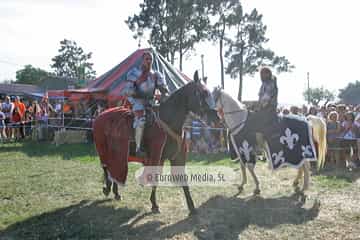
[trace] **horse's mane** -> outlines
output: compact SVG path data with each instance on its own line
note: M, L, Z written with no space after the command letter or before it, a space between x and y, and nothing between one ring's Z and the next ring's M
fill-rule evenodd
M180 107L184 105L182 101L185 101L183 95L186 94L187 89L192 86L195 82L190 82L175 91L164 101L160 104L159 110L161 119L169 124L170 127L175 131L180 131L186 116L186 109Z
M223 97L221 98L227 101L231 102L235 105L238 106L239 110L248 111L245 105L236 99L235 99L232 97L227 93L221 89L218 89L214 90L214 98L217 100L221 96Z

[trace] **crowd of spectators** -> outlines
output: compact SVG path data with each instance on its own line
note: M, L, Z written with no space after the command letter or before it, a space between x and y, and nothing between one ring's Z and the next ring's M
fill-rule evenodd
M327 162L336 164L340 161L343 165L346 161L350 164L353 164L353 167L359 167L360 165L359 157L360 139L360 105L355 106L342 104L329 104L321 107L313 106L309 107L305 106L299 107L298 106L284 107L278 109L278 114L283 116L288 115L294 115L305 118L310 115L313 115L321 118L326 122L327 128L327 141L328 145ZM221 130L221 126L208 126L202 122L190 116L186 121L184 125L184 133L186 141L187 149L192 152L199 153L208 153L227 152L227 135L225 130Z
M279 109L279 114L286 115L290 114L303 116L314 115L323 118L327 126L327 138L328 148L327 161L328 163L341 164L345 163L345 160L349 160L348 162L355 167L359 167L360 165L359 157L360 139L360 105L332 104L327 104L329 105L318 107L312 106L309 108L305 106L301 107L293 106L289 108L283 108Z
M31 125L36 121L40 122L46 120L49 116L51 112L55 112L54 108L49 103L47 98L43 98L41 102L34 101L22 100L17 96L12 99L7 95L4 99L0 99L0 136L2 141L12 139L18 140L19 139L23 139L31 134Z
M222 126L211 125L207 125L204 121L199 120L198 118L191 114L189 114L184 124L184 134L187 150L191 152L198 153L206 154L211 153L225 152L228 150L226 140L227 133L225 129L222 128Z
M94 118L107 108L106 102L101 100L88 100L73 102L66 100L56 100L51 103L47 97L42 98L39 102L37 100L31 101L27 100L23 100L18 97L11 98L7 95L4 99L0 99L0 137L1 141L12 139L18 140L32 135L33 126L42 126L50 124L50 126L74 126L91 128L91 123ZM327 125L327 137L328 147L327 162L334 162L348 157L349 149L351 149L350 159L352 163L360 166L359 155L357 150L360 146L360 105L355 106L342 104L329 104L326 106L317 107L297 106L292 106L288 108L283 107L278 109L279 115L295 115L301 117L312 115L323 118ZM184 136L188 151L205 154L209 153L228 152L228 144L227 131L220 126L207 125L202 121L190 114L186 120L184 126Z
M37 127L46 130L46 136L48 132L47 129L49 127L54 129L64 127L91 127L91 121L99 114L106 109L106 104L102 101L80 101L74 102L67 100L52 100L51 103L47 97L42 98L39 102L38 100L22 99L18 96L12 98L7 95L4 99L0 99L0 141L8 141L13 140L17 141L33 135L33 128ZM44 136L40 138L47 138Z

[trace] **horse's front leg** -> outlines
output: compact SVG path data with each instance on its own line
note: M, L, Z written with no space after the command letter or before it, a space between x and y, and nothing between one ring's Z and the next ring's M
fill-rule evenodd
M193 201L190 193L189 188L188 186L183 186L183 189L185 196L188 208L190 212L190 215L192 215L196 214L196 209L195 209Z
M260 194L259 181L256 175L254 170L255 166L255 164L253 163L247 163L246 165L251 175L252 176L255 183L256 187L254 191L254 195L256 195Z
M299 183L300 180L304 171L304 166L303 166L299 168L297 172L297 175L293 183L293 185L295 193L296 193L300 192Z
M240 159L240 165L241 169L242 181L239 187L238 188L239 193L241 193L244 189L244 185L247 184L247 180L246 169L245 163Z
M308 191L309 186L310 172L310 163L309 161L305 161L304 166L303 164L304 172L304 182L302 192L304 193L307 189Z
M155 185L154 187L153 185L151 194L150 199L152 206L151 210L152 210L153 213L157 213L161 212L159 210L159 206L157 205L156 198L156 191L157 187Z
M115 195L114 199L115 197L115 200L121 200L121 197L118 191L118 184L114 182L113 183L113 188L112 188L114 196Z

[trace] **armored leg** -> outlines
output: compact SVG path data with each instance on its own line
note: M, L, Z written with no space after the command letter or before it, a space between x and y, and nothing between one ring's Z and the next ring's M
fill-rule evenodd
M139 157L144 157L145 155L144 151L142 149L141 144L143 136L144 130L144 126L140 126L142 125L135 127L135 134L136 150L136 156Z

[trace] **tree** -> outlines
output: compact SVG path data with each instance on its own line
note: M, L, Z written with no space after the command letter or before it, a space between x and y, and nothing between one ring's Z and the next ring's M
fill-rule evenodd
M157 50L173 64L175 60L175 54L179 53L179 67L182 71L183 57L192 51L195 43L199 42L200 40L205 39L209 21L207 14L205 14L205 9L204 1L183 1L161 0L144 0L144 2L140 4L140 13L129 16L127 20L125 21L131 31L135 32L134 38L144 37L144 32L149 29L150 33L150 42Z
M330 91L322 87L320 88L310 88L303 92L304 99L307 101L310 101L311 104L315 106L319 106L317 105L323 100L325 100L324 106L325 105L330 101L333 101L335 98L335 94Z
M360 104L360 81L356 81L355 83L350 83L343 89L341 89L340 88L338 97L345 103L348 104Z
M224 90L224 67L223 52L224 44L227 40L227 34L226 29L230 30L234 26L234 22L232 21L234 12L238 11L242 11L242 7L238 0L213 0L209 2L208 10L211 15L215 16L216 20L215 22L211 24L209 35L209 39L215 42L219 41L219 56L220 60L221 80L221 86Z
M92 68L93 64L88 61L92 58L92 53L85 53L83 49L77 45L75 41L65 39L59 42L61 46L59 50L58 49L59 55L52 58L53 64L50 66L54 69L56 76L73 78L83 80L90 80L94 78L96 73Z
M243 80L243 76L248 75L252 75L257 71L260 66L264 65L275 68L277 73L289 71L295 67L283 56L276 56L273 51L264 47L264 44L268 42L269 39L265 36L267 28L262 21L262 15L255 9L252 10L250 14L243 14L242 8L237 8L233 15L231 17L231 21L235 22L236 30L236 35L230 39L229 47L225 55L229 60L229 61L226 71L233 79L239 77L239 87L238 98L241 102L242 96Z
M25 65L24 68L17 71L16 72L16 83L27 84L32 84L36 85L40 84L43 79L47 78L50 74L50 73L46 71L39 68L36 68L31 65Z

